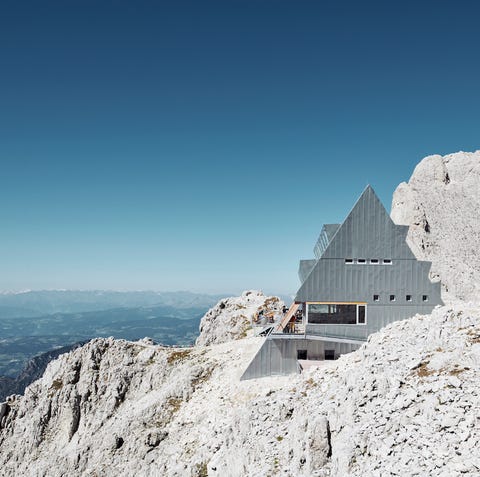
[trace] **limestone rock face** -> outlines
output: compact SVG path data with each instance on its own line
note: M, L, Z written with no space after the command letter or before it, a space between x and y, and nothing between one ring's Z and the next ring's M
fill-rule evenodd
M194 476L258 476L263 475L330 476L403 475L439 476L480 475L480 306L458 304L434 309L431 316L418 316L392 324L372 336L359 350L299 375L281 376L240 382L239 377L262 343L263 338L248 338L226 343L188 348L165 348L145 341L135 342L100 338L51 362L42 378L28 387L24 396L14 396L0 406L0 474L7 476Z
M274 296L266 296L260 291L246 291L239 297L232 297L224 299L219 302L205 314L200 323L200 334L196 341L196 345L208 345L221 343L246 337L248 330L250 330L253 322L261 311L265 317L268 315L274 316L280 314L285 302Z
M395 223L410 226L407 241L418 259L432 261L431 276L435 279L441 279L445 300L455 299L480 301L480 150L473 153L460 152L444 156L437 155L426 157L416 167L408 183L400 183L393 196L391 216Z
M52 350L37 356L28 361L19 376L15 378L11 378L4 376L0 376L0 402L5 400L6 397L12 394L22 394L27 386L42 376L47 366L50 361L67 352L80 346L85 343L76 343L58 349Z

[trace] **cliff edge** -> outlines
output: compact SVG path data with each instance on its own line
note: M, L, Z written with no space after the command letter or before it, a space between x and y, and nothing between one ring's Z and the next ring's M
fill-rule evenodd
M424 158L416 167L409 181L400 184L393 195L391 217L395 223L410 226L407 241L418 259L432 261L431 278L441 279L445 302L455 299L480 302L480 150L472 153L460 152L444 156L434 155Z

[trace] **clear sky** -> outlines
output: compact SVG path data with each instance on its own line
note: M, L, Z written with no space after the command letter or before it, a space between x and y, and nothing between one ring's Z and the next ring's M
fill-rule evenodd
M191 1L92 1L86 0L36 1L1 1L0 7L0 290L79 288L182 290L209 292L237 292L251 287L286 294L298 288L297 267L299 258L310 258L322 223L342 221L366 185L371 183L388 210L395 186L409 178L415 165L426 155L480 149L480 4L475 1L420 1L378 2L249 0Z

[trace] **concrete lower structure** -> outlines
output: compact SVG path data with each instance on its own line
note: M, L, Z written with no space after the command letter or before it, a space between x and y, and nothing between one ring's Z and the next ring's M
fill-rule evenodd
M336 359L341 355L358 349L363 343L352 340L347 340L337 339L329 340L322 337L307 337L303 335L288 334L284 335L272 334L267 337L265 342L255 356L243 374L240 380L252 379L266 376L291 374L300 372L298 360L313 360Z

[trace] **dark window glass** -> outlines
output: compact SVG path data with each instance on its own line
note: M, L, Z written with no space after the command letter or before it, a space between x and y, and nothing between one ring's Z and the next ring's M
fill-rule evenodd
M412 300L412 296L410 295L406 295L406 300L407 302L411 302Z
M378 302L379 300L379 295L373 295L373 301Z
M428 300L428 295L423 295L422 297L422 301L425 302L429 301Z
M392 260L390 259L384 259L383 262L385 264L391 264L392 262Z
M365 306L361 305L360 305L358 307L358 324L365 324L366 320L365 311L366 313Z
M395 295L390 295L390 301L393 302L395 301Z
M370 262L372 264L378 264L379 262L379 260L377 259L371 259Z
M358 259L357 262L359 264L364 264L366 263L366 259Z
M348 264L353 264L353 259L345 259L345 263Z
M310 304L308 312L308 322L315 324L356 324L356 305L328 304Z

